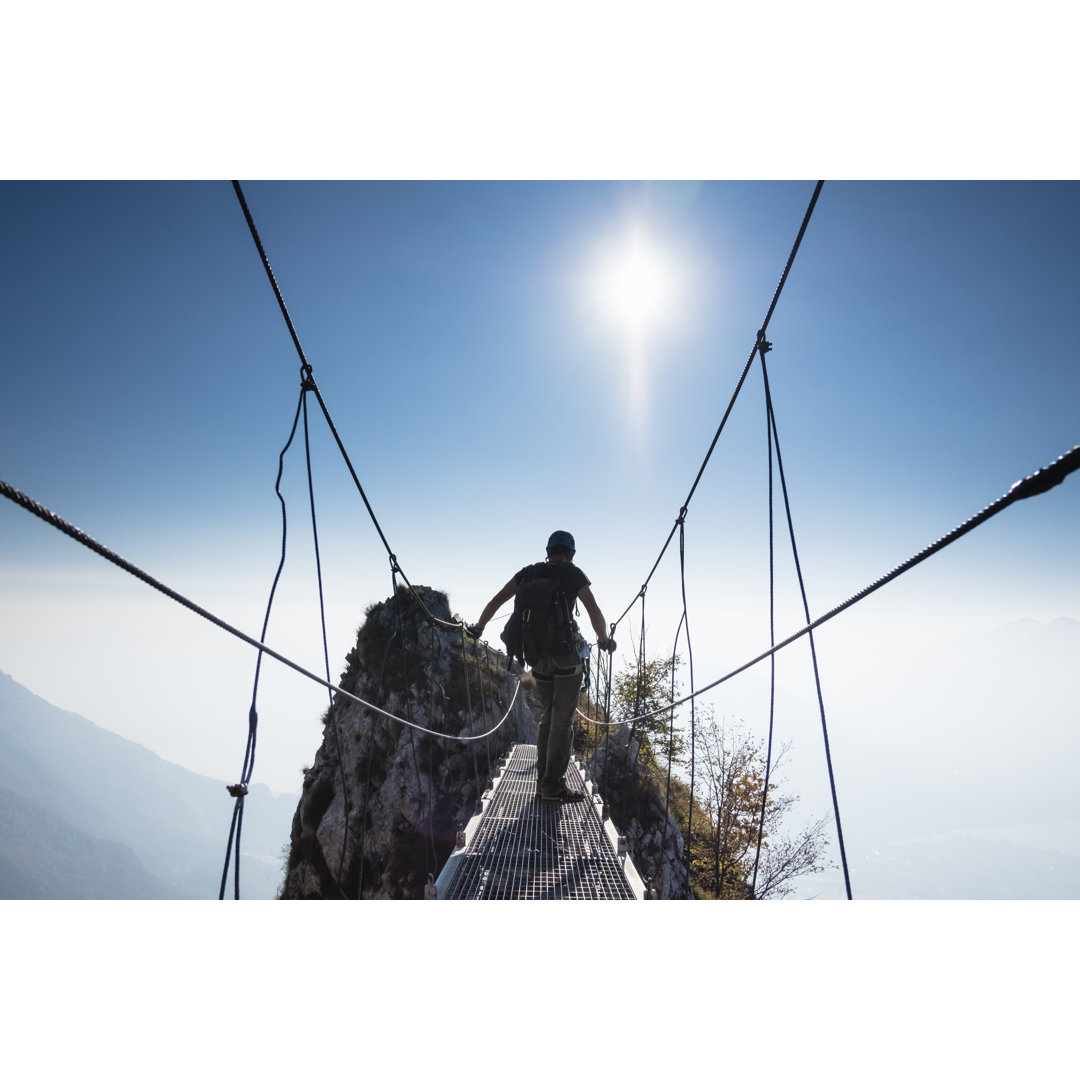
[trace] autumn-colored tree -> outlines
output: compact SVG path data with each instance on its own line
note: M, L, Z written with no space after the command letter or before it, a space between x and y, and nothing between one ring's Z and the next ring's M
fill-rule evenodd
M767 899L791 894L796 879L825 869L827 817L807 824L794 834L781 831L799 796L780 791L778 778L790 746L784 745L768 767L768 794L765 790L767 756L762 740L755 739L741 724L716 724L711 708L696 707L692 761L688 736L679 723L679 709L672 704L682 695L676 677L682 658L676 655L627 666L611 680L610 720L581 726L587 747L604 737L602 723L621 723L629 728L639 749L638 768L625 776L613 798L617 808L631 814L642 800L634 793L640 788L662 793L664 802L688 843L690 884L696 897L710 899ZM687 782L693 764L693 791Z
M825 831L830 820L826 817L807 824L793 836L780 833L781 823L798 801L798 796L778 791L777 777L790 746L784 745L769 767L768 793L764 793L767 756L763 747L741 724L721 725L711 719L699 726L695 742L696 774L695 788L704 814L695 817L691 846L691 875L702 894L719 899L761 899L782 897L793 892L795 878L824 870ZM762 817L763 792L766 798Z

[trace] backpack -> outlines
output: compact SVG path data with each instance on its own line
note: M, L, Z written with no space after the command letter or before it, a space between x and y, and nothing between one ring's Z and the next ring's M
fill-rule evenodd
M531 668L541 667L557 670L575 668L580 659L574 624L570 614L569 601L562 582L562 570L559 564L538 563L528 567L517 586L514 611L501 634L510 662L514 659Z

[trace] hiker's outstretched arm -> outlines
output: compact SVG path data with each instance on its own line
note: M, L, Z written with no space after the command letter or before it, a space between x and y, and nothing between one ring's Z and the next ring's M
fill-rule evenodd
M482 612L478 621L472 629L477 637L482 633L487 624L502 605L516 594L516 581L512 578L489 602Z
M578 594L578 598L583 603L590 618L590 621L600 643L605 642L608 637L608 630L607 625L589 586L584 586Z

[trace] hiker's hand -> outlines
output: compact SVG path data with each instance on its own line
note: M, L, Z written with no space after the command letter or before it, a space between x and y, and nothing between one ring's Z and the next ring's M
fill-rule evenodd
M610 653L614 652L616 647L616 643L613 637L608 637L605 641L599 642L597 647Z

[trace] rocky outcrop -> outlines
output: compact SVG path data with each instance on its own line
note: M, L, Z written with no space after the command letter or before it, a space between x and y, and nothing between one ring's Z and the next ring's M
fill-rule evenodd
M453 625L446 595L430 589L402 587L395 596L369 609L339 686L398 720L338 694L324 718L324 739L306 776L292 828L283 899L421 899L428 874L436 874L455 846L457 833L473 814L496 760L515 741L535 741L536 717L521 695L510 709L517 680L506 671L506 657L468 639ZM496 726L509 709L509 716L488 738L475 739Z
M539 709L531 676L525 675L515 699L518 677L508 671L505 654L464 637L445 595L430 588L400 588L396 595L368 609L339 686L375 708L367 707L339 693L324 719L324 739L306 776L293 822L282 899L422 899L429 875L437 875L456 845L458 835L476 810L500 758L514 742L535 742ZM664 812L633 763L635 747L624 734L603 746L589 773L613 794L612 817L619 823L619 805L624 806L629 851L643 877L651 877L661 897L685 897L685 868L679 883L682 840L676 827L664 828ZM619 786L634 797L619 801Z

